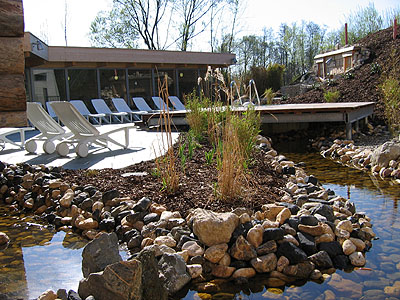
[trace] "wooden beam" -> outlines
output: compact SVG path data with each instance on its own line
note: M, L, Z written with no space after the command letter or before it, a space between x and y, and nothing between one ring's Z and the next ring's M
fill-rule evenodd
M9 111L26 111L26 99L24 79L24 74L0 74L0 111L4 112Z
M0 36L5 37L24 37L24 22L23 11L22 0L0 0Z
M0 112L0 127L23 127L27 126L27 119L26 112L24 111L10 111L6 112Z
M0 73L13 74L23 74L24 72L25 65L24 61L23 42L22 38L18 37L0 37L0 44L2 48L0 52Z

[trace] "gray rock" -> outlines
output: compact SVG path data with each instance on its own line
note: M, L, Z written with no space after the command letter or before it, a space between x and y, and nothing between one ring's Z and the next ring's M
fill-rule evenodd
M203 209L197 208L190 213L188 217L187 223L192 224L194 233L204 245L210 246L229 242L231 238L232 234L235 229L239 224L239 217L232 213L217 213Z
M270 240L280 240L284 238L285 232L283 229L279 228L268 228L264 230L263 237L263 241L264 243Z
M61 299L62 300L68 300L68 295L65 289L58 289L57 292L57 298Z
M149 198L145 197L144 197L141 199L134 205L133 210L136 212L140 212L147 211L151 204L151 200Z
M317 249L314 237L309 234L305 233L303 233L299 231L298 233L297 231L297 239L299 242L299 247L308 255L312 255L316 253L317 251Z
M154 300L152 299L166 300L168 297L168 292L159 279L158 270L158 263L153 252L144 250L139 253L139 255L135 258L140 261L142 265L142 287L143 289L142 300Z
M121 261L122 259L119 253L118 244L118 237L114 232L109 234L104 233L99 237L97 239L93 240L86 245L82 252L82 272L85 278L91 273L103 271L105 267L111 264Z
M307 256L305 252L301 249L293 244L289 242L286 242L279 245L277 252L277 257L284 256L289 260L290 264L296 264L302 262L307 259Z
M257 257L252 259L250 262L253 268L259 273L263 273L270 272L276 269L277 263L277 258L275 254L271 253L266 255Z
M397 160L397 159L400 155L400 143L398 142L392 141L388 141L373 151L371 159L371 164L374 165L378 165L382 167L388 167L390 160Z
M311 210L311 214L319 214L325 217L326 217L329 222L334 222L335 218L334 216L333 209L330 205L324 204L320 203L322 204L319 204Z
M320 251L316 253L310 256L309 255L309 259L318 269L322 270L331 268L333 265L332 261L330 257L326 251Z
M191 276L189 274L186 269L186 264L182 257L178 254L163 254L158 264L160 272L160 277L163 283L165 288L167 289L169 294L173 294L178 291L186 285L191 280Z
M79 284L78 292L80 297L85 298L93 294L96 300L107 300L111 299L116 300L142 300L142 264L137 260L133 259L133 260L118 262L107 266L103 271L95 273L91 273L88 277L81 280Z
M304 225L314 226L318 225L318 220L315 216L311 215L301 215L299 219L300 223Z
M120 194L118 190L110 190L105 192L104 192L102 196L102 201L105 203L110 200L112 200L112 199L120 197Z

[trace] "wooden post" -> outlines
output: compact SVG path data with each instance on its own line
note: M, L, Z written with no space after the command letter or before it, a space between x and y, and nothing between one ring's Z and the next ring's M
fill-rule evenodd
M393 39L395 40L397 37L397 22L396 18L394 18L393 33Z
M347 23L345 23L345 44L348 45L348 30Z
M26 98L24 78L25 60L23 48L24 26L23 11L22 0L0 0L0 43L1 47L0 52L0 127L18 127L27 125L26 116Z

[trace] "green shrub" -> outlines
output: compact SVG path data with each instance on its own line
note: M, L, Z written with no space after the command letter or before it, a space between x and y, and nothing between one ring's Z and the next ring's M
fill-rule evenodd
M267 89L271 88L274 91L278 91L283 84L283 80L284 66L279 64L270 64L267 68L263 67L251 67L250 71L243 75L241 79L242 83L240 84L243 86L247 86L251 78L256 82L257 91L260 95Z
M324 93L324 98L326 102L330 103L337 102L337 101L340 97L340 92L336 90L334 91L328 91Z

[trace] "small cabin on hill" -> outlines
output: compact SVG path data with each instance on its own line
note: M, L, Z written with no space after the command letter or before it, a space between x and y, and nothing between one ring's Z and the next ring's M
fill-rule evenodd
M369 56L370 52L368 49L360 46L354 45L316 55L314 58L314 71L318 77L323 78L332 78L337 75L346 73L350 69L354 68L361 65Z

